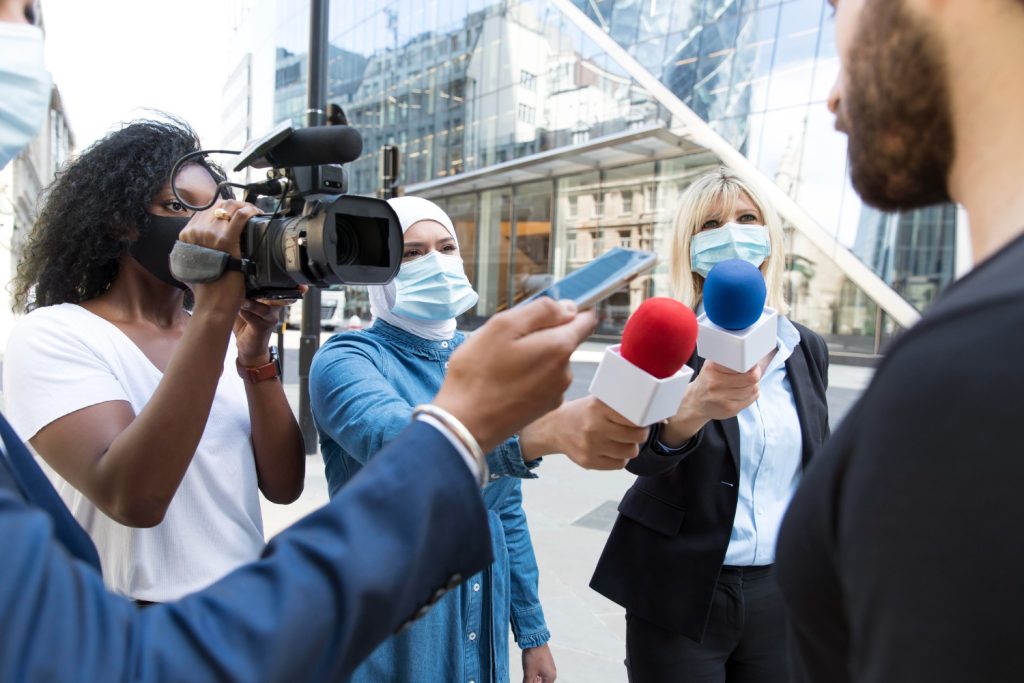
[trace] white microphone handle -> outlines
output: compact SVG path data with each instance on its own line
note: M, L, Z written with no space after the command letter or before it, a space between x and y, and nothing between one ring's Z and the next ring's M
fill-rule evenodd
M607 349L591 383L590 393L631 422L638 426L645 427L674 416L682 402L693 374L692 369L684 365L676 374L660 380L621 357L621 345L615 345Z
M727 330L712 323L704 313L698 320L697 354L701 357L738 372L746 372L777 347L778 331L778 313L773 309L765 307L761 317L751 326L743 330Z

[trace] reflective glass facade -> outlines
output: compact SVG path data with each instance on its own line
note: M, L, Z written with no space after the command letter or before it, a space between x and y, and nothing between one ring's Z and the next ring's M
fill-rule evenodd
M593 40L554 3L538 0L333 0L329 13L329 102L339 104L364 137L364 156L347 166L350 192L374 194L380 186L379 153L384 144L398 145L402 158L401 186L442 203L456 222L468 271L481 295L466 324L495 313L612 247L622 245L666 253L675 201L693 177L720 163L714 155L683 149L647 162L609 167L593 146L608 137L656 129L680 131L665 105L638 84L633 73ZM845 138L834 131L824 102L838 69L828 7L820 0L572 0L574 5L768 177L773 180L821 226L921 309L952 277L956 212L947 207L895 217L866 210L850 188L845 166ZM241 0L232 50L232 94L244 77L250 81L247 124L257 134L285 118L300 123L305 106L309 2ZM893 322L801 233L789 229L788 286L794 317L828 336L835 351L876 352L893 331ZM647 296L668 294L667 258L657 270L607 302L602 333L615 336L632 310ZM478 188L467 179L584 148L571 171L543 165L531 176ZM231 130L243 127L235 106Z
M864 206L851 188L845 163L846 137L834 130L833 119L825 104L839 67L829 6L820 0L692 0L688 2L666 2L662 0L572 0L576 6L608 31L609 35L724 138L788 193L817 223L834 236L919 309L928 306L937 291L952 281L956 210L951 206L909 214L895 222L915 229L895 229L894 220ZM904 259L902 272L863 241L865 231L875 234L897 232ZM932 284L926 291L908 283L924 277Z

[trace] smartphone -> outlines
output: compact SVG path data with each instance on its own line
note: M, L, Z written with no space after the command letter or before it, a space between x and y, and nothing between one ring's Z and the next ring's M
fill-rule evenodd
M580 310L590 308L620 289L636 276L653 269L657 261L656 253L616 247L558 281L527 298L520 305L541 297L572 300Z

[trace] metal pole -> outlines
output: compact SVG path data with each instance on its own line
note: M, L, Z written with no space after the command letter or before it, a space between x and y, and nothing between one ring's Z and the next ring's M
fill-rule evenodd
M303 298L298 372L300 385L299 406L299 423L304 438L306 454L317 453L317 434L311 412L309 393L309 372L314 355L319 348L321 314L320 289L311 288ZM307 127L323 125L326 119L327 79L327 39L329 0L311 0L307 85L307 107L305 121Z

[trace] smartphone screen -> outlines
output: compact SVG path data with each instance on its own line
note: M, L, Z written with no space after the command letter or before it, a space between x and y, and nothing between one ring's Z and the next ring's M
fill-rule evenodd
M523 303L545 296L556 299L569 299L574 301L580 309L589 307L618 290L637 275L653 268L657 260L655 253L621 248L613 248L593 261L526 299Z

